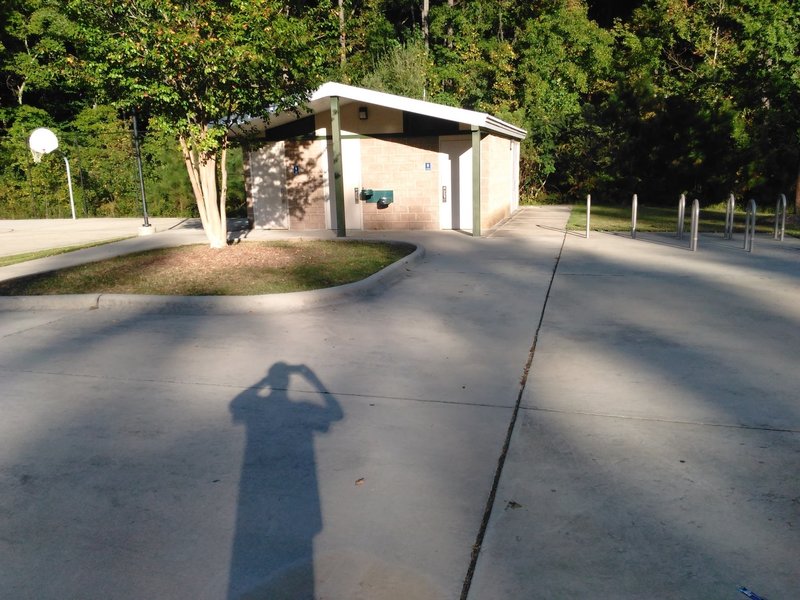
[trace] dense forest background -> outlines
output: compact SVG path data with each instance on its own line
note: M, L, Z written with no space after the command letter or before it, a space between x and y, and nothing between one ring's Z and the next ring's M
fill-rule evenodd
M314 50L323 66L314 75L319 82L333 80L491 113L527 129L522 158L522 195L528 201L575 202L589 193L605 202L626 202L634 192L648 204L671 203L683 192L707 205L721 201L729 194L772 202L781 191L800 205L800 9L796 0L656 0L607 2L575 0L298 0L281 4L297 16L312 8L316 19L327 14ZM97 82L79 68L91 42L74 2L66 0L2 0L0 7L0 218L66 217L70 214L62 155L54 152L35 165L27 145L28 134L39 125L53 128L72 167L77 206L81 215L134 216L141 213L130 115L102 102ZM192 215L196 205L175 138L151 126L147 113L137 115L150 215ZM240 151L229 153L231 215L242 211L244 196ZM235 3L195 1L224 7Z

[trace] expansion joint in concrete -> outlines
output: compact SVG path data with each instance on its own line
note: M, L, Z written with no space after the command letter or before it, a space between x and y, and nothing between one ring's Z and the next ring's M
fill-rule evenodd
M524 391L535 354L539 336L555 278L566 241L566 231L565 231L553 268L537 326L521 377L519 390L505 438L499 458L492 485L485 507L482 519L475 543L473 544L470 562L463 585L460 600L467 600L473 577L495 501L497 492L519 412Z

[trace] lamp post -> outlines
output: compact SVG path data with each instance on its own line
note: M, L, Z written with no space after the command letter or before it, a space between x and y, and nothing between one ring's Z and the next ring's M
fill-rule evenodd
M29 137L29 144L33 157L34 163L39 163L44 155L52 152L57 149L59 145L57 137L54 132L49 129L42 127L34 130ZM68 188L72 219L76 220L76 213L72 186L70 165L66 154L62 152L61 154L65 163L66 169Z
M132 113L133 135L135 155L137 162L140 190L142 205L144 223L140 229L140 235L146 235L146 233L152 233L148 215L145 190L140 149L136 114Z

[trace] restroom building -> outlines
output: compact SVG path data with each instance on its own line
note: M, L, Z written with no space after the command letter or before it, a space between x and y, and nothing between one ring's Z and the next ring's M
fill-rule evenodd
M487 114L336 83L326 83L310 97L306 110L299 115L289 112L271 116L268 120L254 119L241 127L249 133L244 155L248 211L253 227L267 229L309 230L332 229L343 235L354 230L460 230L479 235L513 213L519 207L519 169L520 143L527 132Z

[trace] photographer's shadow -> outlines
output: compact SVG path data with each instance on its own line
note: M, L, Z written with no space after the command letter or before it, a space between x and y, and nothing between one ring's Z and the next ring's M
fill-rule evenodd
M240 481L236 523L229 577L228 598L314 599L313 538L323 529L314 450L314 433L326 432L331 424L344 416L339 404L309 367L277 362L260 382L238 395L229 405L233 420L246 426L246 442ZM315 400L295 402L289 398L289 383L292 375L302 377L312 388Z

